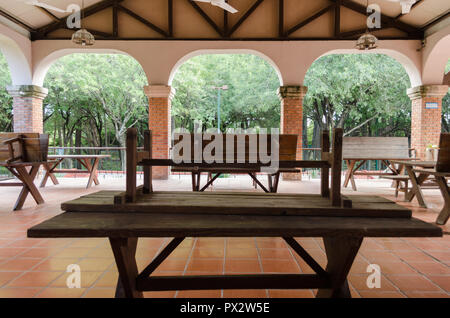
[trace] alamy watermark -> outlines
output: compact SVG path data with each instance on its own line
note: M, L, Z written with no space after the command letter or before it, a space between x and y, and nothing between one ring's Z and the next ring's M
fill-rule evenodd
M172 138L174 144L171 150L171 158L176 163L206 163L210 164L215 163L255 163L262 164L261 171L271 173L278 171L279 163L280 134L278 128L272 128L269 135L266 128L257 129L247 129L231 128L227 129L225 134L217 132L217 128L213 128L207 129L205 133L201 131L201 122L196 122L194 130L192 134L185 128L176 128L172 134Z

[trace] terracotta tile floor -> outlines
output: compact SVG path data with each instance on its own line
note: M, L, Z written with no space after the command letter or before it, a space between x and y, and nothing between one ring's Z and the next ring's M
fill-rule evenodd
M125 179L100 176L100 186L85 190L85 179L60 179L60 186L49 186L41 191L46 203L37 207L29 197L22 211L12 212L12 207L18 194L18 188L2 187L0 197L0 297L113 297L118 274L107 239L26 239L26 229L61 212L59 208L61 202L100 190L124 188ZM442 238L395 238L365 239L349 275L349 284L353 297L450 297L450 238L447 234ZM162 265L154 275L185 275L239 273L312 273L311 269L279 238L199 238L188 238L180 246ZM154 292L144 293L148 297L314 297L315 290L208 290L202 291ZM434 189L423 191L431 209L420 209L415 201L410 204L399 202L413 209L414 216L433 223L443 203L439 191ZM136 256L140 270L168 243L167 239L140 239ZM386 180L357 180L358 193L378 194L394 200L393 191ZM301 182L281 182L279 192L319 193L319 181L307 179ZM238 190L253 191L249 178L239 176L217 180L215 190ZM318 238L298 238L299 243L323 266L327 265L322 240ZM161 190L190 189L190 178L173 176L167 181L155 181L154 187ZM79 264L82 270L80 290L66 288L66 269L69 264ZM380 289L371 289L367 285L367 266L372 263L380 265L382 274ZM450 232L450 224L443 226L444 231ZM354 193L345 188L344 193Z

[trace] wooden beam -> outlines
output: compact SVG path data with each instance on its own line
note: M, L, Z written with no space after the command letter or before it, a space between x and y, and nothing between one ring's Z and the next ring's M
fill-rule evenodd
M256 0L255 2L244 14L232 28L229 33L228 35L231 36L240 26L256 9L264 0Z
M340 12L341 4L342 0L337 0L335 7L335 14L334 23L335 21L334 29L334 33L335 37L340 37L340 24L341 10Z
M286 35L288 36L289 35L296 31L305 26L314 20L318 18L329 11L335 7L335 4L332 4L330 5L311 16L304 20L299 23L287 31Z
M393 27L397 29L401 30L409 34L422 34L421 30L403 22L399 21L392 17L387 16L381 13L381 21L385 26ZM354 2L349 0L341 0L341 5L353 11L357 12L366 16L367 14L367 8L363 5ZM329 0L335 3L339 0Z
M12 22L20 26L30 32L35 32L36 30L30 26L6 12L1 9L0 10L0 16L2 16Z
M164 37L168 37L168 34L163 30L158 27L149 21L137 14L131 10L122 6L123 5L118 5L118 7L117 8L127 14L145 25L151 29L164 36Z
M279 0L279 7L278 11L279 15L278 21L279 23L278 30L279 36L280 38L284 37L284 0Z
M84 18L88 17L112 6L115 2L119 3L125 0L104 0L94 4L82 10L81 11L81 16ZM47 34L53 31L66 27L66 20L71 15L67 15L67 16L63 18L56 22L51 23L45 26L41 27L36 30L38 34L36 38L43 38Z
M87 31L91 33L95 36L98 36L109 39L113 37L113 34L111 34L104 32L89 28L86 28ZM64 29L75 32L73 29L66 28L64 28Z
M202 17L221 37L223 37L223 33L222 31L212 19L201 9L197 3L191 0L187 0L191 5Z
M223 10L223 33L224 37L228 37L228 33L229 29L228 24L228 12L227 10ZM228 0L225 0L226 3L228 3Z
M343 38L347 38L359 35L365 33L367 30L367 28L362 28L360 29L354 30L346 32L340 33L340 37ZM378 28L377 30L379 30Z
M423 32L424 31L430 27L438 23L443 20L449 16L450 16L450 9L448 10L442 14L426 23L425 25L420 28Z
M169 37L173 37L173 0L168 0L168 29L169 29L168 33Z
M118 37L119 30L118 19L118 6L117 2L115 2L112 8L113 8L112 21L113 27L112 25L113 33L113 37Z

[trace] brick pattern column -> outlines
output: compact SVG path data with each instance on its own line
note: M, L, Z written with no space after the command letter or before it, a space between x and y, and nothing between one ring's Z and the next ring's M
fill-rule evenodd
M169 159L169 153L171 134L171 101L176 91L172 87L164 85L150 85L143 88L149 100L149 129L152 130L153 145L152 150L153 154L153 158L164 159ZM168 179L169 173L169 167L153 167L153 178L158 179Z
M23 85L19 86L8 86L7 89L9 93L13 98L13 122L14 132L30 132L43 133L43 101L48 94L48 90L40 86L28 85Z
M288 134L294 134L298 135L297 152L297 160L302 160L302 138L303 130L302 132L303 112L303 99L307 91L307 87L303 86L281 86L278 90L278 94L281 101L281 133ZM301 172L296 174L283 174L283 180L301 180Z
M411 146L415 149L417 158L425 159L425 150L428 145L438 145L441 131L442 100L448 91L448 85L426 85L408 89L407 93L412 101L411 122Z

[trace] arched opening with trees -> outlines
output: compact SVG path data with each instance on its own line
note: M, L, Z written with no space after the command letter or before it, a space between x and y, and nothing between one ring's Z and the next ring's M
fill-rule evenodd
M142 88L147 84L147 78L140 64L130 56L119 54L110 54L77 53L61 57L51 66L45 78L44 85L49 91L48 95L44 101L44 131L50 135L50 145L64 147L106 147L116 146L125 147L125 136L127 128L134 126L140 131L147 129L148 117L148 101ZM121 154L121 167L124 163L124 152Z
M179 67L173 79L172 84L176 91L172 104L172 129L184 127L192 132L194 121L201 121L204 129L218 127L217 117L218 107L218 90L213 88L227 85L228 89L221 92L220 101L221 130L224 131L228 128L280 128L280 101L277 95L277 90L281 84L276 71L264 58L251 54L203 54L191 58Z
M304 145L311 147L320 147L320 130L339 127L344 129L344 134L348 136L409 136L411 128L411 102L407 94L407 89L411 86L409 77L402 65L394 59L384 54L334 54L324 56L315 61L309 69L305 78L305 86L309 87L304 102L304 131L309 132L304 134Z

